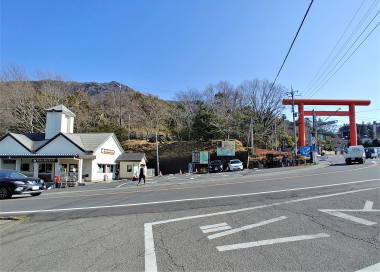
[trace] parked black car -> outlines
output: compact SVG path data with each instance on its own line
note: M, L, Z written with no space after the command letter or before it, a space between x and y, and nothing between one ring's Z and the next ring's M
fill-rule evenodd
M38 178L32 178L28 177L23 174L13 170L0 170L0 199L4 199L11 198L13 194L30 194L33 196L37 196L41 194L46 188L44 181Z
M211 161L209 165L209 172L222 172L223 170L223 164L221 160L213 160L215 161Z

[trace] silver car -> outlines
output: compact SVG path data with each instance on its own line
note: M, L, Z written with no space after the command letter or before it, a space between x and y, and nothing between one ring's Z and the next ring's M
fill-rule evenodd
M238 170L242 171L243 169L243 163L238 159L233 159L235 160L230 160L228 163L228 170L230 171L234 171Z

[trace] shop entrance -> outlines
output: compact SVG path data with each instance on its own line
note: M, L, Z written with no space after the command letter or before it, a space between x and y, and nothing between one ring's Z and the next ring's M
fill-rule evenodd
M46 181L46 182L50 182L53 180L54 172L53 164L51 163L39 163L38 168L39 166L38 174L39 178L40 178Z

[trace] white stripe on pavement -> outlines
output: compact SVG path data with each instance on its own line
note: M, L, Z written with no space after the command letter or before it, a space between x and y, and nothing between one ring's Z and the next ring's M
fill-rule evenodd
M119 188L127 184L128 183L123 183L119 185L116 187Z
M218 251L227 251L241 249L255 247L267 245L271 245L281 243L293 242L297 241L308 240L313 239L330 237L331 236L325 233L318 233L320 234L309 235L305 235L295 236L280 238L265 240L258 241L252 242L235 244L222 246L217 246Z
M203 230L202 231L203 233L207 233L220 231L227 230L231 229L233 227L226 225L228 226L223 226L219 227L211 228Z
M355 272L379 272L380 270L380 263L379 263L369 266Z
M155 251L154 240L152 228L152 224L148 223L145 223L144 226L145 246L145 271L153 272L157 272L156 256Z
M53 209L35 210L13 211L0 212L0 215L11 214L17 214L40 213L54 212L71 211L81 210L102 209L109 208L126 207L139 206L159 204L171 203L191 201L205 200L214 199L226 198L246 196L284 192L303 190L319 188L338 186L351 184L355 184L374 181L379 181L380 179L372 179L368 180L365 180L349 182L325 185L306 187L288 189L271 191L258 192L242 194L227 195L204 197L200 198L178 199L164 201L146 202L141 203L121 204L114 205L94 206L81 207L67 208ZM375 189L380 187L374 187L369 189ZM333 195L339 195L339 193ZM350 191L353 192L358 192L356 191ZM319 197L324 197L323 195Z
M335 216L348 220L352 221L356 223L369 226L377 224L376 222L371 221L357 217L347 214L341 212L336 210L323 210L323 209L319 211L321 211L329 214Z
M228 224L224 222L222 223L221 223L210 225L200 226L200 229L203 230L205 229L218 227L223 226L227 226Z
M214 234L208 236L208 239L213 239L236 233L242 231L265 225L279 221L283 220L287 218L286 216L281 216L276 218L275 218L257 223L249 225L244 226L239 228L237 228L222 232Z
M152 226L154 225L162 224L192 219L202 218L207 217L228 214L246 211L265 208L269 207L278 206L286 204L301 202L315 199L324 198L341 195L351 194L359 192L367 191L371 190L380 189L380 187L374 187L362 189L343 192L339 193L329 194L299 199L281 202L274 203L270 204L246 208L213 213L197 215L177 218L149 223L151 227L147 230L151 232L147 237L153 237L153 233ZM154 239L151 243L145 242L145 264L147 262L151 265L152 263L156 264L156 258L155 254L147 254L147 252L154 252ZM157 271L157 266L153 267L154 269L151 268L151 266L146 266L145 267L145 272Z
M373 206L373 201L371 201L367 200L365 203L363 210L367 211L372 210Z

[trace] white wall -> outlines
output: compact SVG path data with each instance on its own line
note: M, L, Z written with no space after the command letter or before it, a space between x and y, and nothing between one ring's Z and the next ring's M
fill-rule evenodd
M22 146L12 138L9 136L5 137L0 143L0 154L31 154L27 149Z
M69 141L61 135L55 139L37 152L39 154L84 154L84 152L82 151Z
M71 117L61 112L48 112L47 115L46 125L45 132L46 133L45 137L46 139L50 139L54 137L57 134L61 132L64 133L73 133L74 121L74 117Z
M74 117L66 116L67 120L67 133L73 133L74 129Z
M48 112L47 115L45 131L45 137L46 139L50 139L60 132L61 126L61 114L58 112Z
M96 155L96 161L97 159L98 163L105 164L115 164L116 159L120 156L123 151L119 149L119 147L116 142L114 138L115 137L110 137L107 141L96 150L95 149L94 155ZM115 154L112 155L108 154L103 154L101 151L102 148L113 150L115 151Z
M107 176L107 180L112 180L114 173L99 173L97 172L98 168L97 164L106 164L117 165L116 160L123 151L120 149L116 142L114 137L110 137L105 143L100 146L99 147L94 153L95 156L96 154L96 160L92 160L92 180L95 181L99 181L104 180L104 176L106 175ZM115 153L111 155L112 154L105 154L101 152L102 147L103 148L113 150L115 151Z

